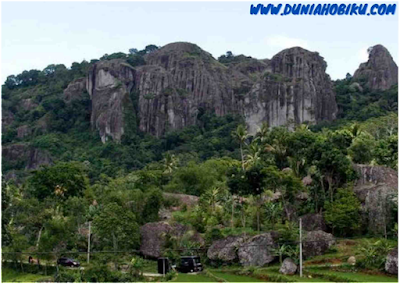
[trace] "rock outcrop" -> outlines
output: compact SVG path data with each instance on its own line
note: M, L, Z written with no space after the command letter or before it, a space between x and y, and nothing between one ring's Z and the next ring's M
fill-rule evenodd
M280 273L286 275L293 275L295 274L297 270L297 266L292 259L288 258L286 258L283 262L279 270Z
M387 256L385 264L385 271L391 274L398 274L398 248L393 248L395 249L391 250Z
M302 227L305 231L309 231L320 230L325 231L326 229L326 225L323 217L322 214L310 213L311 214L307 214L300 217L302 220Z
M86 92L86 78L84 77L85 78L80 78L75 80L70 83L64 91L63 93L64 97L65 102L69 102L76 99L81 99L83 93Z
M383 166L355 165L353 167L358 174L359 177L355 184L354 191L356 195L362 204L362 213L363 219L367 226L368 232L374 235L383 233L390 216L391 206L397 206L398 191L397 189L398 175L396 171L390 168Z
M211 261L227 263L233 263L238 261L239 259L237 251L240 246L245 242L247 238L242 235L240 236L229 236L223 239L218 240L213 242L213 243L210 247L207 252L207 256Z
M273 250L277 248L277 242L278 236L275 232L271 232L258 235L254 236L244 243L240 245L238 251L238 255L240 263L244 266L263 266L267 264L272 262L276 257Z
M170 224L166 222L160 222L148 223L140 227L141 242L140 251L145 257L152 258L157 258L162 256L167 236L168 235L172 236L178 239L182 237L189 232L190 235L190 240L193 242L198 243L199 246L204 245L204 241L200 235L196 232L191 230L187 227L183 225L178 223Z
M300 47L295 47L281 51L270 60L270 70L264 72L261 79L254 84L250 93L245 99L245 112L246 121L250 128L250 132L254 133L263 122L267 122L270 127L286 125L292 127L303 122L315 123L324 120L332 120L336 118L337 108L333 86L329 77L325 72L327 65L321 56L316 52L311 52Z
M211 112L219 116L231 114L244 116L250 132L254 133L265 121L271 126L285 125L290 126L307 121L313 123L325 120L333 120L336 116L337 108L332 84L329 77L325 72L326 64L320 54L297 47L282 51L270 60L260 60L243 57L241 62L228 67L215 60L212 56L196 45L189 43L180 42L167 45L145 56L146 66L133 67L121 59L97 62L90 70L86 82L86 87L92 101L91 121L93 128L98 129L103 142L110 137L114 140L119 141L127 128L136 127L143 131L159 137L168 131L196 124L199 117L205 112ZM81 82L71 83L64 93L67 98L74 97L75 91L80 92ZM129 125L137 123L125 119L129 113L138 119L138 125Z
M303 254L305 258L307 258L315 256L324 254L331 246L335 244L335 239L333 235L322 231L320 230L316 230L318 231L312 231L307 233L303 241Z
M42 165L48 165L52 163L52 157L47 151L32 147L31 145L20 143L22 144L13 144L6 146L2 147L2 155L3 161L5 161L10 165L14 165L13 168L20 168L22 164L25 169L29 170L38 168Z
M366 63L362 63L358 69L354 72L353 80L361 83L373 90L387 90L392 86L398 83L398 68L391 55L385 47L381 45L375 45L368 50L369 54L369 59Z
M198 196L184 194L180 194L163 192L163 197L166 199L176 199L179 203L180 207L182 205L186 205L188 208L196 206L198 204L199 198Z

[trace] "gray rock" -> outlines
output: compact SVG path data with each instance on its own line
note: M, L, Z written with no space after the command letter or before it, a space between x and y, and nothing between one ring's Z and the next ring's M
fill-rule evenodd
M210 247L207 252L207 256L210 260L215 261L221 261L225 263L232 263L238 261L238 255L237 251L240 245L244 243L246 239L246 237L242 235L240 236L229 236L223 239L218 240L214 241Z
M228 67L218 62L211 55L194 44L182 42L169 44L145 56L146 66L133 67L119 59L98 62L90 69L86 82L86 88L92 100L91 124L93 128L98 129L103 142L110 138L119 142L127 129L136 126L127 124L123 115L123 111L133 111L139 119L139 129L156 136L161 136L168 130L177 130L197 123L198 115L206 111L212 112L219 116L234 114L243 115L251 133L253 133L261 126L262 122L267 122L271 127L281 125L293 125L307 121L314 123L335 118L337 110L333 88L330 78L325 72L326 64L320 54L297 47L282 51L270 60L260 60L243 57L240 63ZM132 97L138 103L134 108ZM75 88L73 83L67 90Z
M397 187L398 177L397 172L390 168L382 166L354 165L354 168L360 177L356 182L354 189L356 195L362 204L362 215L364 222L367 226L368 232L374 235L384 232L386 223L390 216L391 206L397 206L397 196L398 192Z
M373 90L387 90L392 86L398 83L398 68L391 55L385 47L381 45L376 45L369 49L369 57L368 62L362 63L358 69L354 72L353 80L357 82L363 83L369 88Z
M177 199L179 202L179 206L186 205L188 208L196 206L198 204L199 198L198 196L184 194L180 194L170 193L163 192L163 197L166 199L170 198Z
M23 125L17 128L17 137L20 138L24 138L25 136L29 136L31 132L31 130L29 126L27 125Z
M355 265L356 263L356 258L354 256L350 256L347 261L347 263L351 265Z
M297 270L297 266L292 259L288 258L286 258L283 262L281 266L279 271L281 274L288 275L293 275L295 274Z
M86 90L86 79L84 76L83 78L79 78L71 82L63 92L64 96L64 100L67 102L78 99L78 100L82 98L83 95Z
M52 164L52 158L50 154L46 151L38 148L35 148L27 144L21 143L13 144L2 147L2 158L10 164L22 162L27 170L33 169L37 169L42 165L48 165Z
M385 271L391 274L398 274L398 248L394 248L387 256L385 266Z
M257 235L251 238L246 242L240 245L238 252L239 259L240 263L244 266L263 266L273 261L276 257L273 252L274 249L277 248L277 235L275 232L265 233L266 234Z
M196 232L181 224L177 223L170 224L166 222L158 222L148 223L140 227L141 242L140 251L145 257L154 258L162 257L164 248L167 234L170 235L178 239L182 238L186 234L190 234L190 240L196 243L200 246L204 245L204 241L202 237Z
M325 231L326 229L326 225L323 217L322 214L310 213L311 214L307 214L300 217L302 220L302 227L305 231L309 231L320 230Z
M304 258L307 258L315 256L324 254L331 246L335 244L335 239L333 235L322 231L320 230L316 230L318 231L314 231L308 232L303 240L303 254Z

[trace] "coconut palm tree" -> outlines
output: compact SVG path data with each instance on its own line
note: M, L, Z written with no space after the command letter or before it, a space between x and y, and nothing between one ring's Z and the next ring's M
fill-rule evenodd
M248 134L246 129L244 125L240 124L231 134L233 138L234 138L239 142L241 155L242 165L242 169L245 170L243 148L246 143L247 137L248 139Z

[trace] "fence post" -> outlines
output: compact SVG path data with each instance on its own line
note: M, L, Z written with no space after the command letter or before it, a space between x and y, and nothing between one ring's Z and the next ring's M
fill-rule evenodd
M91 228L91 223L89 220L89 228L88 241L88 245L87 258L87 262L89 265L90 259L90 244Z

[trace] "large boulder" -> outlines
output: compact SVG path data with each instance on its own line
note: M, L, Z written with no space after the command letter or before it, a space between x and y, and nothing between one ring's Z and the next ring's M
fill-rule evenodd
M394 248L392 251L391 250L387 256L385 266L385 271L391 274L398 274L398 248Z
M278 236L276 232L272 232L257 235L251 238L246 242L240 245L238 252L239 259L240 263L244 266L263 266L273 261L276 257L273 250L277 248L277 243L276 243Z
M309 231L320 230L325 231L326 229L326 225L323 217L322 214L312 213L308 214L307 214L300 217L302 220L302 227L305 231Z
M238 255L237 251L240 246L244 243L247 238L243 235L238 236L229 236L223 239L218 240L214 241L210 247L207 252L207 257L212 261L222 262L227 263L233 263L238 261Z
M335 244L335 239L333 235L329 233L324 232L320 230L316 230L318 231L314 231L308 232L303 240L303 245L302 243L303 250L303 254L304 258L307 258L315 256L324 254L331 246Z
M360 65L358 69L354 72L353 80L361 83L373 90L385 90L398 83L398 68L391 55L385 47L381 45L375 45L368 50L369 54L369 58L367 62Z
M82 99L83 95L86 91L86 79L84 76L83 78L79 78L71 82L64 91L63 93L64 97L65 102L69 102L73 100L78 100Z
M380 234L385 230L385 226L390 217L391 207L397 206L397 199L398 191L397 189L398 175L396 171L390 168L384 166L354 165L353 167L358 174L359 177L355 184L354 191L356 195L362 204L362 214L364 222L369 233L374 234Z
M292 259L288 258L286 258L283 262L281 266L279 271L281 274L288 275L293 275L295 274L297 270L297 266Z
M170 193L163 192L163 197L166 199L175 199L179 201L179 205L186 205L188 208L193 207L198 204L199 198L198 196L184 194L180 194Z
M52 158L48 151L33 147L28 144L22 143L12 144L2 147L2 158L11 168L15 168L22 164L27 170L36 169L43 165L48 165L52 164Z
M170 224L166 222L160 222L148 223L140 227L141 242L140 251L143 256L150 258L157 258L162 256L165 246L166 239L168 235L172 236L178 239L182 237L186 234L190 234L190 238L192 242L196 242L200 245L204 245L204 241L200 235L196 232L181 224L177 223Z

